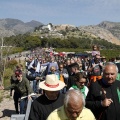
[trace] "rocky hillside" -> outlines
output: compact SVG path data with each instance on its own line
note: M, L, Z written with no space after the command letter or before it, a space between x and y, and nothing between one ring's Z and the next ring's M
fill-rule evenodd
M56 33L60 33L64 35L63 36L69 37L73 37L73 34L74 34L74 38L75 37L80 37L81 32L83 34L81 35L86 35L88 36L97 38L98 37L102 39L107 40L107 41L115 44L120 45L120 40L119 35L120 37L119 29L120 31L119 27L120 27L118 24L119 23L109 22L102 22L104 23L99 23L101 24L97 25L81 26L77 27L73 25L66 24L56 25L52 25L51 28L52 26L52 31L50 31L51 37L53 32L54 33L53 36L55 36L55 32L57 37L58 34ZM72 32L74 31L74 33L73 33L71 35L71 31Z
M120 22L113 22L105 21L101 23L98 25L98 26L108 30L109 31L120 40Z
M118 45L120 45L120 39L118 37L111 33L111 31L109 31L109 30L99 26L99 25L94 26L90 25L92 26L81 26L80 25L79 30L86 32L86 33L95 37L101 37L99 38L104 39L108 41L109 42L114 43Z
M49 35L49 31L51 35L55 36L55 34L58 38L61 34L57 34L62 32L59 31L65 32L63 33L67 32L66 33L70 31L74 31L74 34L78 34L75 36L79 36L81 32L87 34L87 36L97 37L101 37L99 38L104 39L112 43L114 43L118 45L120 45L120 23L105 21L97 25L83 26L75 27L77 26L65 24L57 25L52 25L52 31L48 30L48 37ZM38 27L44 24L43 23L36 21L33 20L29 22L25 23L23 21L16 19L6 18L8 19L0 19L0 37L3 36L3 37L8 36L20 34L23 34L27 32L33 32L36 26L37 27ZM41 27L40 31L36 31L39 33L41 31L43 33L44 33L47 27L47 26L44 25L45 26ZM38 34L39 35L40 37L40 34Z
M35 27L37 27L44 24L40 23L42 22L35 21L33 20L29 22L25 23L23 21L16 19L6 18L8 19L0 19L0 36L9 36L19 34L23 34L27 32L32 32L33 31Z

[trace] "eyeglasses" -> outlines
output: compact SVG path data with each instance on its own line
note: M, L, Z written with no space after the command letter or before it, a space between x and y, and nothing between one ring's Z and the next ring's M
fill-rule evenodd
M79 83L82 84L88 83L86 82L74 81Z
M62 68L64 67L59 67Z
M53 71L57 71L54 69L50 70Z

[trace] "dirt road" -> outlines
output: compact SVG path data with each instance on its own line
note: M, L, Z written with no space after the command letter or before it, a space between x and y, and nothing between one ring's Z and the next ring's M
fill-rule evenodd
M13 101L12 97L8 98L4 98L2 102L0 104L0 120L10 120L10 118L12 114L16 114L15 111L14 105L14 101Z

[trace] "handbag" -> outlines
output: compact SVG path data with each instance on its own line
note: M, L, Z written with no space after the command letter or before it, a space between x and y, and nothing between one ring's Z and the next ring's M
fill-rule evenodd
M30 74L26 74L26 78L31 81L35 80L36 76L35 74L29 73Z

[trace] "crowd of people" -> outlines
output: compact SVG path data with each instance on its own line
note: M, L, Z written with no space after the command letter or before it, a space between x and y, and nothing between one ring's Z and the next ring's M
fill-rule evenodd
M120 69L120 61L115 60L111 60L107 61L105 57L101 57L99 49L95 44L90 58L89 56L82 58L78 56L65 57L57 56L47 53L43 51L37 55L28 56L25 60L25 69L23 71L24 65L17 65L13 75L11 77L11 84L8 88L1 87L1 89L10 89L10 94L12 94L12 90L14 90L14 97L15 109L17 114L25 114L26 110L26 107L28 99L33 99L29 116L29 120L68 120L66 119L73 120L119 120L120 116L120 83L119 79ZM20 112L19 110L18 103L20 104Z

